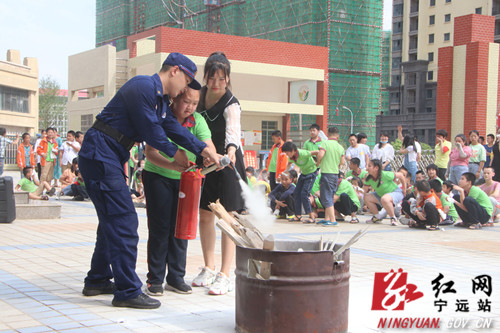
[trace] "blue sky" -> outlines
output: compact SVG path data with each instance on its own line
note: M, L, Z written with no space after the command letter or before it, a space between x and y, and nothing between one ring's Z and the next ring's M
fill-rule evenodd
M34 57L38 59L39 77L50 76L59 82L62 89L67 89L67 78L68 56L88 50L95 47L95 0L85 0L81 1L67 0L0 0L0 60L6 60L7 49L15 49L20 51L22 60L25 57ZM392 0L384 0L384 30L391 30Z

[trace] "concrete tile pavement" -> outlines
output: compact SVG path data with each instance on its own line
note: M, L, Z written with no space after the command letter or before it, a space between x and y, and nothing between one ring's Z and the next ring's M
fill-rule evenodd
M235 325L235 291L223 296L208 296L206 288L195 288L192 295L183 295L167 292L161 297L162 307L156 310L139 310L111 307L111 294L87 298L81 295L83 280L88 269L95 239L97 220L91 203L61 200L63 217L57 220L19 220L1 225L0 252L0 332L124 332L233 332ZM376 328L381 318L440 318L440 330L451 332L500 332L499 282L500 278L500 226L475 231L446 226L443 231L410 230L405 226L392 227L387 224L369 226L370 230L351 250L349 313L349 332L389 332L395 329ZM403 311L371 311L375 272L388 272L399 268L408 273L408 283L414 284L425 296L412 302L406 303ZM339 242L345 242L358 230L365 227L368 216L362 216L360 225L342 223L337 227L323 227L280 220L263 228L266 233L274 233L277 239L297 240L302 239L317 240L322 234L324 238L334 239L340 229ZM147 271L146 258L147 227L145 209L138 208L140 241L138 255L137 272L144 282ZM200 242L198 238L189 243L186 281L190 282L196 276L203 261ZM491 275L493 286L492 294L489 298L481 291L472 292L472 279L483 274ZM432 282L439 274L443 274L442 284L452 280L456 294L442 293L435 299ZM457 300L468 300L469 312L457 312ZM490 300L491 312L478 311L478 301ZM440 297L449 304L440 313L434 303ZM461 324L468 320L466 329L449 328L445 326ZM493 321L489 330L476 326L485 325L490 317ZM219 237L216 252L220 250ZM421 329L419 331L437 331Z

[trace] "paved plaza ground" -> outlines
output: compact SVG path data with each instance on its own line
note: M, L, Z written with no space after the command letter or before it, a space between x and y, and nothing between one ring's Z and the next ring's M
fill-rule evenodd
M160 299L163 305L157 310L138 310L111 306L112 294L85 298L81 292L93 249L97 224L97 219L91 202L76 202L61 199L62 217L56 220L17 220L10 224L0 224L0 332L48 332L52 331L71 332L235 332L235 291L223 296L208 296L206 288L195 288L192 295L183 295L167 292ZM369 231L351 250L349 313L349 332L394 332L406 330L377 328L381 318L439 318L439 329L415 329L411 331L432 332L440 331L455 332L500 332L500 226L478 230L467 230L451 226L439 231L412 230L405 226L391 227L386 219L382 225L370 225ZM423 292L424 296L406 304L403 311L371 311L374 286L374 273L400 269L407 271L407 283L416 285L417 291ZM263 232L275 234L276 239L301 240L317 240L321 235L332 240L341 229L339 242L347 241L358 229L366 227L368 216L364 214L359 225L342 223L337 227L324 227L280 220L264 228ZM138 250L137 273L144 282L147 272L146 256L147 224L145 208L138 208L140 241ZM186 282L190 283L203 264L200 240L189 241ZM489 275L492 279L492 294L487 296L484 288L474 290L472 280L479 275ZM442 273L440 294L436 299L432 281ZM490 301L490 311L478 311L478 302ZM438 299L447 300L447 304L440 313L434 303ZM220 233L218 231L217 262L220 263ZM457 308L465 309L467 303L470 312L456 312ZM447 326L460 326L465 323L466 328L447 328ZM491 318L490 329L480 328L488 325ZM448 287L457 293L445 292Z

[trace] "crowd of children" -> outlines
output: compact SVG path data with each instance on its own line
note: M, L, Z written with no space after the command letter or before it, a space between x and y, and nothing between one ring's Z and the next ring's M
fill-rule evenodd
M274 145L266 162L267 169L257 172L260 182L266 184L266 170L272 176L268 179L271 192L263 189L268 195L270 207L277 218L286 218L292 222L314 223L329 226L337 225L339 221L345 221L345 217L350 217L349 223L360 223L357 214L369 213L373 216L367 222L380 223L387 217L391 225L405 224L412 228L435 230L444 225L452 225L474 229L491 226L500 221L500 182L495 180L494 152L494 134L489 134L487 144L481 145L479 131L470 131L468 138L463 134L456 135L454 145L447 140L448 133L444 130L436 131L435 162L425 166L424 170L419 169L421 146L411 134L402 135L402 127L398 128L399 137L402 141L402 147L399 152L404 156L403 164L393 173L394 150L386 133L380 134L380 140L371 151L366 144L366 135L362 133L349 135L349 146L346 151L338 142L338 129L334 127L328 129L328 136L322 138L317 123L310 126L311 138L305 142L302 149L289 140L285 142L279 130L272 133ZM250 186L257 186L254 168L246 168ZM345 176L340 170L346 170Z

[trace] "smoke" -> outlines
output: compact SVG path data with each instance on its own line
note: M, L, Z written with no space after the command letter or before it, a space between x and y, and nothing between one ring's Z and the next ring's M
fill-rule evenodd
M252 222L257 228L264 227L269 227L275 222L275 217L271 213L268 207L267 203L267 199L264 193L257 188L251 189L246 182L241 179L240 178L239 182L242 189L243 198L245 199L245 205L249 212L253 217Z

